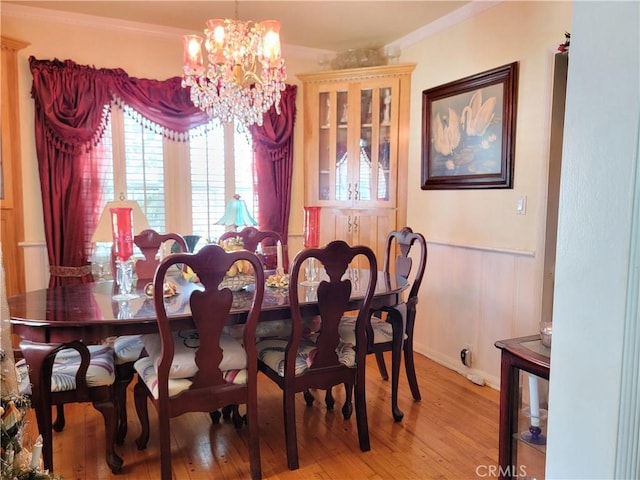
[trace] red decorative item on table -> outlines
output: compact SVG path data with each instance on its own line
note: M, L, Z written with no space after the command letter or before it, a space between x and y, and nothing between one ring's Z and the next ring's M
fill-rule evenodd
M137 297L137 294L132 293L133 283L133 210L131 207L118 207L116 208L110 208L113 238L114 242L114 254L116 258L116 282L118 286L118 294L112 297L119 301L129 300Z
M118 259L122 261L128 260L133 254L133 217L132 208L128 207L120 207L118 208L110 208L112 223L112 229L114 244L115 254Z
M304 248L314 248L319 246L319 213L321 207L313 206L304 206Z

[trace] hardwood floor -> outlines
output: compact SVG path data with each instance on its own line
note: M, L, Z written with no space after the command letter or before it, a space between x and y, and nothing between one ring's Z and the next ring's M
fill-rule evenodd
M317 400L311 408L306 407L301 394L297 400L297 415L300 470L289 471L287 467L282 418L282 399L280 390L261 374L259 383L261 452L263 477L267 479L418 479L466 479L479 478L478 472L487 476L488 468L497 468L499 392L480 386L418 354L416 364L422 400L414 403L404 376L400 380L399 405L406 415L401 423L394 423L390 412L390 384L381 380L373 357L368 358L367 395L371 451L361 452L358 446L355 417L348 421L343 420L340 409L344 396L342 388L335 388L336 409L327 413L323 398L324 392L315 392ZM129 432L124 445L118 449L125 462L120 475L112 475L104 460L103 418L88 404L65 405L67 424L63 432L54 433L54 472L67 480L115 479L120 480L154 480L159 478L159 452L155 411L150 405L151 437L147 449L139 452L134 443L139 427L130 390L128 399ZM172 456L175 479L182 480L230 479L249 478L249 466L246 457L246 428L237 432L229 421L213 426L207 414L187 414L172 420ZM35 415L31 410L27 429L35 429Z

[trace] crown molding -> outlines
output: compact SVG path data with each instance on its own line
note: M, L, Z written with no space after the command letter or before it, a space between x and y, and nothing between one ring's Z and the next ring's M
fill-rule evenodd
M399 46L402 49L407 48L441 31L445 30L479 14L503 2L505 0L474 0L464 6L430 23L387 45Z

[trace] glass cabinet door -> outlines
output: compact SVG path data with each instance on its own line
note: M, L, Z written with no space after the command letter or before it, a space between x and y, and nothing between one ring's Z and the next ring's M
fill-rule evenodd
M395 207L395 192L398 132L399 81L393 78L366 82L326 84L320 86L316 92L318 105L317 140L318 169L317 192L319 204L349 207Z

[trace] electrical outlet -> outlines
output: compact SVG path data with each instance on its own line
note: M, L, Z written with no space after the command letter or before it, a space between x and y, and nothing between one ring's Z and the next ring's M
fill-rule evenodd
M471 368L472 364L472 351L470 346L466 344L462 349L460 353L460 357L462 364L466 367Z

